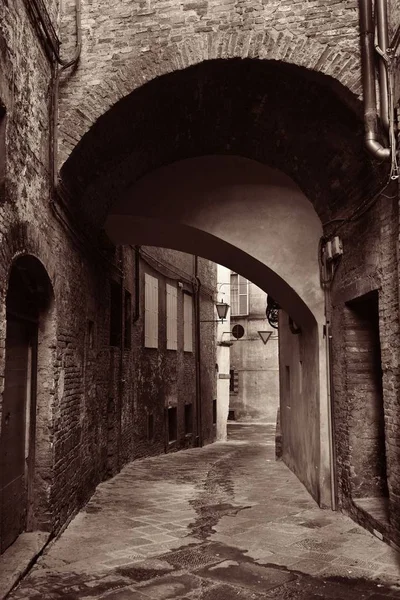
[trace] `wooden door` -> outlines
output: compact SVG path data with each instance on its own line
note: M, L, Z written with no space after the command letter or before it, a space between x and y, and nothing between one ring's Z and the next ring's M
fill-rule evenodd
M7 323L5 381L0 440L0 491L1 495L0 528L0 552L4 552L15 540L26 527L27 503L27 472L26 462L29 439L27 432L30 391L30 383L32 326L28 321L16 319L9 316Z

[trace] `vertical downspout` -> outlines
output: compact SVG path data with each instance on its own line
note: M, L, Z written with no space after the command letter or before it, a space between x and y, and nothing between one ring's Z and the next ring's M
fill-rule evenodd
M334 439L335 439L335 425L333 401L333 385L332 362L332 346L331 323L331 295L328 286L324 284L325 308L325 323L326 365L327 389L328 413L328 427L329 443L330 465L330 478L331 500L331 506L332 510L336 510L337 506L336 481L336 467ZM328 272L325 251L323 260L324 268L324 281L328 281Z
M380 100L380 117L382 124L388 133L390 125L389 118L389 103L388 76L386 64L382 56L379 56L379 78ZM387 5L386 0L376 0L375 6L377 21L378 42L380 50L385 54L386 54L389 44L388 24Z
M117 409L118 429L117 452L117 470L119 470L121 466L122 428L122 415L123 393L124 382L123 375L124 341L124 330L125 326L124 317L125 302L124 285L124 253L123 246L120 246L120 265L121 273L120 277L121 295L121 326L120 349L119 363L118 384L118 402Z
M140 316L140 250L141 246L137 245L135 247L135 313L133 319L133 323L137 322Z
M80 58L82 46L81 4L81 0L75 0L76 47L73 57L69 60L62 60L57 51L53 49L56 61L53 68L53 72L51 84L50 125L50 172L52 191L51 204L54 210L57 210L55 202L53 198L58 182L58 112L60 76L67 69L71 67L76 67ZM60 67L58 69L57 62Z
M202 424L202 406L201 383L201 339L200 316L200 294L201 282L198 276L198 257L197 254L194 258L194 275L196 280L195 291L195 345L196 367L196 445L201 447L203 445Z
M379 140L377 113L375 73L375 51L374 40L375 32L372 8L372 0L359 0L359 12L361 55L362 79L364 102L365 142L368 151L376 158L383 161L389 161L391 157L391 148L383 147Z

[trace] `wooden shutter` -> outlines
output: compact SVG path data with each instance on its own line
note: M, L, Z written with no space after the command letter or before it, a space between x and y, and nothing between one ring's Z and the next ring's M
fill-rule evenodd
M146 273L145 274L145 347L150 348L158 348L158 279Z
M231 315L236 317L239 313L239 302L238 279L238 275L236 274L232 274L230 279L231 285L230 295L231 309Z
M166 307L167 329L167 349L173 350L177 350L177 288L169 284L166 284Z
M248 309L248 280L240 275L238 275L238 301L239 307L238 315L248 315L249 310Z
M184 294L184 351L193 352L193 300L192 295Z

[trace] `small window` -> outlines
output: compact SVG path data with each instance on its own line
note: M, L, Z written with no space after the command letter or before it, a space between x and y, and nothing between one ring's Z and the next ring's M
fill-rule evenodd
M235 419L235 411L231 409L228 412L228 421L234 421Z
M150 348L158 348L158 279L146 273L145 274L145 327L144 325L145 333L145 347Z
M153 442L154 438L154 416L151 412L149 415L148 413L148 429L147 434L148 440L149 442Z
M192 434L193 430L193 417L192 404L186 404L184 408L184 417L185 431L185 435L190 434Z
M167 349L172 350L177 350L177 288L169 284L166 284L166 306L167 328Z
M184 351L193 352L193 297L188 294L184 294Z
M168 410L168 441L171 442L176 441L177 437L177 407L169 407Z
M230 369L230 384L229 389L231 394L236 394L238 393L239 385L239 376L238 372L234 369Z
M217 422L217 401L215 398L213 401L213 424L214 426Z
M249 284L248 280L240 275L236 274L231 274L231 316L244 316L248 315L249 311Z
M111 281L110 300L110 346L121 346L122 324L122 292L120 284L114 281Z
M124 313L124 347L130 350L131 346L132 322L132 300L130 292L127 290L125 290L124 307L125 312Z

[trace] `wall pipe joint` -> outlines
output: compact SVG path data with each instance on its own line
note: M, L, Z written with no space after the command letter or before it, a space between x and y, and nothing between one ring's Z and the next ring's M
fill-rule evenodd
M359 0L359 13L361 56L362 80L364 103L365 143L369 152L376 158L383 161L389 161L391 157L391 149L386 147L379 141L378 126L378 119L375 78L375 63L376 55L374 43L375 30L372 6L372 0ZM380 70L381 110L381 115L384 126L386 121L387 91L387 75L385 66L385 72L383 78L383 70ZM381 21L386 17L386 12L382 6L376 10L379 21L378 26L380 41L386 50L386 40L387 30ZM379 5L386 0L377 0Z

